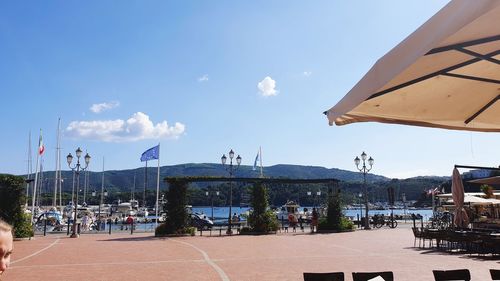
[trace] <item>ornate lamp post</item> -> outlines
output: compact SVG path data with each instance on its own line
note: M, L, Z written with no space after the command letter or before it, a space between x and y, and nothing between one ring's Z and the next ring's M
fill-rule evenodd
M224 153L222 157L221 156L221 161L224 168L229 172L230 184L230 196L229 194L230 200L228 222L228 229L226 233L228 234L232 234L232 221L231 217L232 213L232 183L231 178L233 177L233 173L240 167L241 161L242 159L240 155L237 156L236 159L237 166L235 168L233 164L233 159L235 154L233 150L231 149L229 153L230 162L228 166L226 166L227 157Z
M219 191L206 191L205 193L207 197L210 197L211 203L211 220L214 221L214 207L213 203L214 204L213 200L214 194L217 196L219 196Z
M80 160L82 153L82 151L79 146L78 149L74 152L76 153L77 161L76 165L73 168L71 165L73 158L72 154L70 152L67 156L67 160L68 166L76 175L77 184L76 193L76 201L74 213L73 227L72 231L71 238L78 238L79 236L77 232L76 226L77 218L77 213L79 182L79 175L81 171L85 171L88 167L91 158L89 154L87 153L84 157L85 163L85 167L81 167Z
M406 224L406 197L405 193L402 193L402 199L404 211L404 220Z
M319 199L321 195L321 191L317 191L314 195L316 195L316 198L313 197L312 200L313 198L313 208L316 208L316 201L319 208L320 206L320 199ZM308 191L307 194L309 196L313 195L313 193L310 191Z
M363 216L362 213L362 206L361 201L363 196L362 192L359 192L358 197L359 198L358 202L360 209L360 216L358 226L358 228L361 227L361 221Z
M366 181L366 174L371 170L374 163L374 159L371 157L367 160L367 154L364 152L362 152L361 156L361 160L360 158L356 156L354 160L356 166L358 170L362 173L363 173L364 184L365 214L365 225L364 229L370 229L369 222L369 214L368 216L369 208L368 195ZM366 166L366 160L368 161L369 167ZM361 161L362 159L362 167L359 166Z

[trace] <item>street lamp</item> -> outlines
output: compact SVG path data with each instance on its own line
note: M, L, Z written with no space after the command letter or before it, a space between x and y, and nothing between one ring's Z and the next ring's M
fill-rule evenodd
M402 197L404 212L404 220L406 224L406 197L405 193L402 193Z
M81 167L80 160L82 153L82 151L79 146L78 149L74 152L76 153L77 161L76 165L73 168L71 165L73 158L72 154L70 152L67 156L67 160L68 166L76 175L77 182L76 195L76 201L74 213L73 228L71 238L78 238L79 236L77 232L76 226L77 216L78 194L79 194L78 189L79 191L79 177L80 171L85 171L88 167L91 158L89 154L87 152L85 156L84 155L85 167Z
M214 207L213 200L214 194L215 192L216 196L219 196L219 191L206 191L205 193L207 197L210 197L211 203L211 220L214 221Z
M361 156L361 160L360 158L356 156L354 160L356 166L359 171L363 173L363 178L365 202L365 225L364 229L370 229L369 222L369 214L368 216L369 208L368 195L366 181L366 174L371 170L374 163L374 159L371 157L367 160L367 154L364 152L362 152ZM362 167L360 168L359 166L361 162L362 159ZM366 166L366 161L368 161L369 167Z
M363 216L362 213L362 206L361 201L363 196L362 192L359 192L358 197L359 198L358 202L360 209L360 216L358 226L358 228L361 227L361 221Z
M314 193L316 196L316 198L313 197L312 200L313 198L313 208L317 207L316 206L316 202L318 202L318 208L320 204L319 200L320 201L319 199L321 195L321 191L316 191L318 192ZM307 194L309 196L310 196L314 194L310 191L308 191Z
M227 157L224 153L222 157L221 156L221 161L224 168L229 172L230 184L230 200L228 222L228 229L226 233L228 234L232 234L232 221L231 217L232 213L232 183L231 179L233 176L233 174L240 166L242 158L239 154L236 158L236 162L237 164L236 169L233 165L233 159L235 154L233 150L231 149L229 153L230 162L228 166L226 166Z

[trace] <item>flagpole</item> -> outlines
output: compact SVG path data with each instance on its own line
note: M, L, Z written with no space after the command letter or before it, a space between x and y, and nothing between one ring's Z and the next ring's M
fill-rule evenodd
M37 152L36 165L36 169L34 183L32 200L31 219L32 224L34 224L34 211L36 196L36 192L38 180L39 163L40 153L40 146L39 148L38 146ZM42 130L40 128L39 147L42 134Z
M156 214L155 227L157 227L159 218L158 219L159 211L159 201L158 203L159 197L159 188L160 170L160 142L158 145L158 162L157 175L157 179L156 198Z
M262 158L262 153L261 146L259 146L259 152L260 156L259 154L260 158L259 156L260 164L260 177L263 178L263 173Z
M104 193L104 183L105 163L105 159L103 155L102 170L101 189L101 193L100 198L98 210L98 219L99 231L100 231L102 227L101 224L101 215L102 217L101 211L101 207L103 204L104 197L103 199Z

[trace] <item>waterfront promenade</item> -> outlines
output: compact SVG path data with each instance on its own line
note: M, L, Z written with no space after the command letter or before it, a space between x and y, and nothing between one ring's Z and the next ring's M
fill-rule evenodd
M2 280L136 280L302 280L302 272L315 272L342 271L346 273L346 280L352 280L351 271L380 271L389 270L394 272L395 280L433 280L432 269L452 269L467 268L471 270L473 280L490 280L489 268L500 268L500 260L488 259L480 259L462 254L451 254L424 249L413 248L413 235L408 225L395 229L386 228L367 231L360 230L349 233L330 234L286 233L264 236L200 237L154 238L151 233L131 234L84 234L77 240L58 235L51 235L28 241L15 241L14 248L13 261L9 270L2 276Z

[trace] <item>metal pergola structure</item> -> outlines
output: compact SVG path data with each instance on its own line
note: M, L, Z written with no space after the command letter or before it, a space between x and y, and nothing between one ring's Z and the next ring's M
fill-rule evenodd
M500 171L500 167L488 167L476 166L460 165L455 165L455 168L473 169L488 170L496 171Z

